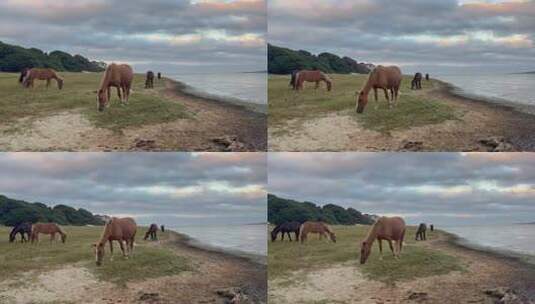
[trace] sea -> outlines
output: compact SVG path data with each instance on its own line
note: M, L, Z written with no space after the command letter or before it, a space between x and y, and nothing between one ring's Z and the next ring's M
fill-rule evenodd
M266 106L267 104L267 72L230 72L226 73L208 72L190 72L188 73L171 73L164 76L184 83L189 87L190 93L204 97L210 97L223 100L232 101L236 101Z
M179 233L189 236L192 240L193 244L213 249L218 249L240 255L247 255L264 257L267 256L267 224L250 224L228 225L202 225L166 226L167 228Z
M472 98L481 99L491 102L514 106L518 109L530 113L535 114L535 94L532 93L535 86L535 73L531 74L521 74L489 73L482 75L437 75L436 78L449 83L455 87L454 92L456 94Z
M496 252L501 254L525 258L526 261L535 264L535 224L498 224L494 225L462 226L450 226L442 227L442 229L458 236L460 244L469 247Z

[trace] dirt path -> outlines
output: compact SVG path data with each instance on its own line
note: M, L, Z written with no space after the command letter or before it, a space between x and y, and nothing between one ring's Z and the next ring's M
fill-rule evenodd
M489 151L490 147L479 142L490 137L502 138L507 142L512 144L515 151L535 150L535 117L531 115L522 113L507 107L458 97L450 93L449 87L442 83L437 83L431 88L417 93L413 93L437 100L441 100L452 107L456 113L458 120L451 120L438 124L416 127L387 134L367 129L361 126L355 118L354 110L349 110L327 114L322 117L306 120L291 120L283 127L269 127L269 151L276 151Z
M254 112L239 106L190 96L186 94L182 94L175 82L166 80L166 88L162 93L171 100L184 105L191 118L181 119L167 123L155 124L142 127L132 127L124 129L120 133L105 129L95 127L80 111L66 111L42 118L34 119L25 118L18 120L16 124L4 125L0 124L0 150L5 151L265 151L267 147L267 120L266 115Z
M266 270L265 265L256 264L246 259L209 251L189 246L181 238L174 234L170 234L169 240L152 244L150 246L164 246L171 249L178 255L188 258L194 266L194 270L176 275L144 280L127 284L127 288L122 288L110 283L100 281L89 271L81 265L67 265L60 269L37 274L30 272L26 273L23 279L16 282L8 280L0 282L0 303L24 304L35 303L83 303L94 304L131 303L172 304L207 303L224 304L228 299L218 293L219 290L238 290L249 299L240 304L257 303L266 303Z
M444 237L431 241L419 242L417 246L427 246L457 257L461 259L467 271L457 271L444 275L440 275L399 282L394 285L389 285L376 281L368 280L359 270L356 263L337 264L327 269L323 269L310 272L297 272L287 278L270 281L268 294L271 303L324 303L369 303L373 304L396 303L438 303L436 304L481 303L488 304L495 303L496 299L485 295L484 290L500 287L510 287L518 291L526 291L535 288L535 278L534 274L515 261L453 245Z

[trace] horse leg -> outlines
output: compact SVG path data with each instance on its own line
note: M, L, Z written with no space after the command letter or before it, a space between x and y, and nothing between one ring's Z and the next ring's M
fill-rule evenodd
M127 253L125 252L125 248L122 240L119 240L120 247L123 255L123 257L127 257Z
M130 253L133 258L134 256L134 241L133 237L130 241Z
M51 242L55 240L55 233L52 233L50 237L50 243L53 243Z
M286 232L288 236L290 243L292 240L290 233L291 232Z
M110 261L113 261L113 241L111 240L109 240L110 254Z
M46 81L46 88L48 89L50 85L51 81L52 80L48 79Z
M375 105L374 109L377 110L379 106L378 99L378 90L375 86L373 89L374 91Z
M380 258L379 258L382 262L383 258L382 244L382 240L380 239L378 239L378 243L380 255Z
M125 88L125 92L124 93L126 97L126 104L130 103L129 102L129 99L131 87L131 85L127 85Z
M120 88L117 88L117 94L120 101L122 104L122 99L121 92Z
M284 241L285 234L286 233L282 232L282 236L281 241Z
M395 248L394 248L391 240L388 240L389 246L394 257L396 257L396 255Z

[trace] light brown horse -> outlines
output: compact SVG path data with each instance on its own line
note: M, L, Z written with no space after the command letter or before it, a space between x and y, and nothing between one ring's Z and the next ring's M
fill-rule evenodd
M356 112L362 114L368 102L368 94L373 88L374 92L375 101L378 101L378 89L383 89L390 108L393 106L391 102L397 102L400 85L401 87L402 75L401 70L395 66L383 67L385 66L377 66L370 74L367 82L361 91L357 93ZM388 90L392 93L389 99Z
M299 239L300 239L302 244L307 238L308 233L315 233L319 234L320 239L323 237L329 237L332 242L336 243L336 236L334 232L332 231L328 225L322 222L316 222L308 221L304 223L303 223L300 228Z
M159 231L158 225L153 223L154 224L151 224L145 235L144 240L146 240L150 237L151 240L157 240L157 235L158 229Z
M46 80L46 84L47 88L49 87L52 79L54 79L57 83L59 91L63 88L64 80L59 76L57 74L53 69L47 68L33 68L26 71L25 75L20 77L23 77L23 86L28 88L34 86L34 82L37 78L37 80Z
M322 81L326 83L328 92L332 90L332 81L327 75L320 71L316 70L312 71L304 70L298 72L295 77L295 90L299 90L303 89L304 82L315 82L316 85L315 88L319 88L319 83Z
M364 264L367 260L370 254L373 243L377 238L378 242L380 254L380 258L382 261L382 240L388 241L391 250L395 258L399 258L402 249L402 245L405 233L405 223L403 219L399 217L380 217L374 224L369 231L367 236L361 244L361 252L360 263ZM395 246L391 243L395 241Z
M109 104L111 96L111 87L116 87L117 89L118 96L122 104L128 104L128 101L134 75L132 68L128 65L124 64L119 65L112 63L107 68L102 78L100 86L97 92L97 105L98 111L103 111ZM122 89L122 95L120 94Z
M99 241L93 245L95 251L96 265L101 266L104 255L104 247L106 242L109 242L110 250L110 260L113 260L113 241L118 241L120 245L121 250L124 257L128 257L129 255L133 255L133 249L137 227L136 222L131 218L118 218L112 217L105 225L103 232ZM126 244L126 250L124 249Z
M65 243L66 239L67 236L57 224L53 223L37 223L32 225L31 239L31 243L38 242L39 242L39 234L46 234L50 235L50 242L56 240L56 234L60 234L62 243Z

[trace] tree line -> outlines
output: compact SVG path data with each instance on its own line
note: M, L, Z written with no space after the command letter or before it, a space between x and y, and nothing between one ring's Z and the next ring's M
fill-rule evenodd
M272 194L268 194L268 222L277 225L286 222L293 221L297 221L302 223L306 221L322 221L334 225L352 225L359 224L370 225L374 223L377 217L374 215L364 214L353 208L346 208L333 204L328 204L321 206L311 202L300 202L288 199L281 198Z
M318 55L314 55L307 51L301 50L293 50L268 44L268 72L271 74L289 74L296 70L319 70L328 73L348 74L353 73L366 74L370 72L373 65L364 63L359 63L355 60L349 57L344 57L342 58L337 55L325 52Z
M84 71L91 72L100 72L105 70L106 64L102 62L91 61L80 55L73 55L60 51L53 51L48 54L37 48L25 48L18 46L6 44L0 41L0 72L19 72L25 68L51 68L57 71L76 72L80 72Z
M53 222L62 225L74 225L78 226L87 225L102 225L105 223L100 216L94 215L90 212L82 208L77 209L64 205L58 205L51 207L39 202L33 203L12 199L2 195L0 195L0 225L13 226L22 222L29 222L33 223L40 222Z

